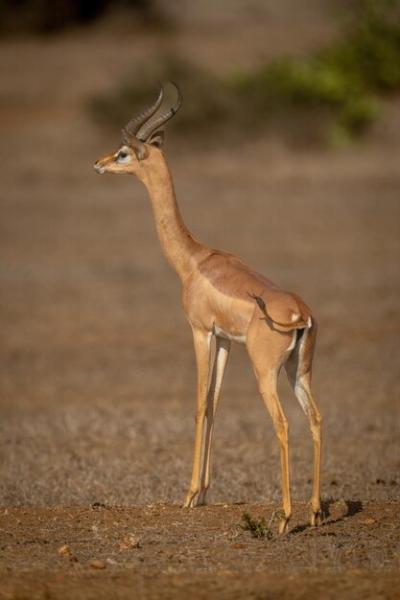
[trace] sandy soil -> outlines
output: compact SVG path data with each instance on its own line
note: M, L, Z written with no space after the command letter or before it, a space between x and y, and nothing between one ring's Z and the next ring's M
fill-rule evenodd
M340 151L288 147L281 139L256 139L204 149L176 139L170 126L167 149L184 217L195 235L211 245L233 251L286 288L298 291L314 309L321 326L313 386L324 420L322 491L327 522L317 531L306 527L306 505L311 489L311 442L306 421L284 381L280 391L290 426L292 493L296 504L291 534L278 538L257 540L239 527L243 511L269 518L280 502L278 447L243 349L234 349L217 420L213 485L209 496L210 506L189 512L178 508L189 481L194 428L195 376L190 333L180 308L178 282L161 257L146 196L138 183L127 178L96 177L91 162L119 142L95 128L84 108L89 97L116 84L133 60L159 55L162 49L153 39L124 38L121 49L113 35L93 32L44 41L2 41L0 56L2 181L0 214L2 343L1 356L0 598L115 598L140 597L295 597L370 597L395 598L398 593L400 476L398 355L400 330L398 258L400 250L399 157L400 141L399 106L393 101L365 144ZM140 540L140 547L120 549L120 541L130 533ZM105 569L91 568L90 559L104 561ZM60 556L57 550L67 543L72 555ZM207 44L207 29L195 33ZM213 39L222 53L222 41L212 32Z
M398 517L399 503L348 503L339 501L325 505L326 515L324 525L317 529L311 529L305 524L308 511L304 504L295 504L292 532L285 536L274 535L256 540L242 526L241 516L245 510L256 518L266 515L269 521L275 507L270 505L222 505L186 510L170 505L151 505L141 508L118 508L95 506L90 508L12 509L1 515L0 524L4 536L0 582L2 598L121 598L140 597L162 598L209 597L238 598L279 597L300 598L319 597L330 598L398 598L398 573L394 569L399 563L398 543L400 528Z

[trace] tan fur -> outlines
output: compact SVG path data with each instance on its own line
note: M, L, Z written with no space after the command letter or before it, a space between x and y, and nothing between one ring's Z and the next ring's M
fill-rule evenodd
M144 158L139 161L134 149L124 146L124 151L131 153L124 164L117 164L117 152L97 161L94 167L100 172L128 173L136 175L148 189L161 246L166 257L181 279L183 306L192 329L198 372L196 430L191 484L184 505L190 508L204 502L210 479L211 448L214 418L230 348L230 339L242 339L246 344L266 407L270 413L279 442L281 455L283 506L284 512L280 525L280 532L286 531L291 513L287 428L287 422L277 395L277 382L279 371L285 363L289 378L299 401L309 419L315 448L311 522L316 525L320 512L319 475L320 463L320 416L310 391L311 369L316 330L316 325L309 308L299 296L282 290L270 280L259 274L233 255L207 247L194 239L184 224L176 202L172 180L162 151L148 142L145 146ZM212 336L217 337L214 361L210 361ZM293 335L299 336L293 350Z

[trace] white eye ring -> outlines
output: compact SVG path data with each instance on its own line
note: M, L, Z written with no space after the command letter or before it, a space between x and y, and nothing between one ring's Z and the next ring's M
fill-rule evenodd
M117 162L122 163L126 163L130 161L130 153L124 148L123 148L119 150L116 157Z

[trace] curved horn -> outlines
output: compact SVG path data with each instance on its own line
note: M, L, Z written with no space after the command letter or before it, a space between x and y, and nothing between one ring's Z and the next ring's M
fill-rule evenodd
M174 106L164 113L154 121L149 123L144 123L140 130L137 133L137 138L142 141L146 141L150 136L153 133L160 127L173 117L179 109L182 103L182 95L178 87L174 82L169 82L175 87L177 94L177 100Z
M141 113L137 116L131 119L126 126L122 130L123 137L125 142L129 143L129 140L136 135L141 126L145 124L155 113L161 105L164 95L164 91L161 85L159 95L156 101L147 109Z

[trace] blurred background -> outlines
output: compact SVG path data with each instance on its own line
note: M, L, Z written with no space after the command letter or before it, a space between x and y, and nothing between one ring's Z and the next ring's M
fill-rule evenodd
M166 148L183 216L192 233L207 244L233 252L288 290L298 291L313 308L320 325L314 380L315 393L324 418L323 497L369 500L399 498L399 268L400 32L399 1L308 0L200 2L154 0L96 1L1 0L0 5L0 59L1 189L0 194L1 434L0 501L2 505L180 502L189 484L195 412L195 374L190 330L181 311L179 282L162 257L145 191L133 178L98 177L91 168L95 159L118 148L121 128L134 113L153 101L159 80L174 79L182 89L185 104L167 128ZM280 498L278 445L258 392L244 348L234 347L216 425L213 502L260 501ZM293 498L305 500L311 489L311 442L306 421L284 381L280 392L290 425Z

